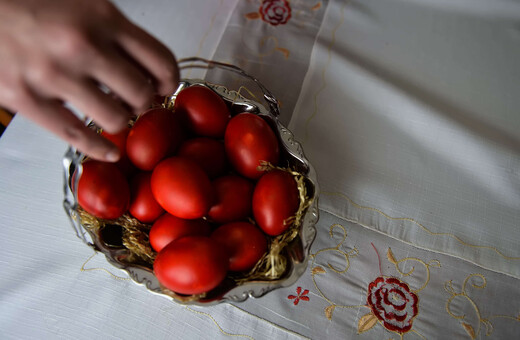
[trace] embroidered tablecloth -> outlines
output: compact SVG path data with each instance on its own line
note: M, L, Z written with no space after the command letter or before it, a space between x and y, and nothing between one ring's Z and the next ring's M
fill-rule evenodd
M520 93L520 8L517 2L470 0L442 1L381 0L345 1L228 0L212 1L115 1L122 10L172 48L178 57L199 56L236 64L257 77L280 101L282 121L292 129L318 173L321 189L320 216L307 270L295 285L241 303L189 308L148 292L77 239L62 208L62 157L67 145L17 115L0 140L0 220L2 224L0 294L0 326L2 338L11 339L113 339L220 338L239 337L252 339L435 338L499 339L520 337L520 116L518 112ZM222 75L212 71L190 75L217 81Z

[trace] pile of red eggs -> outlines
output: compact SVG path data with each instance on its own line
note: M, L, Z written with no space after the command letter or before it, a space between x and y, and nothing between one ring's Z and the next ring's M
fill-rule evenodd
M109 220L128 214L151 227L149 234L150 245L158 253L153 266L156 277L163 286L177 293L190 295L207 292L218 286L229 272L245 272L251 270L267 251L269 237L284 234L300 205L298 186L291 172L265 166L265 164L277 165L280 157L279 141L271 126L260 116L250 113L242 113L232 116L225 101L210 88L200 85L184 88L177 96L173 109L159 108L151 109L140 115L131 128L114 135L101 133L120 148L122 156L118 163L109 163L86 159L82 164L83 169L77 188L79 205L88 213L98 218Z

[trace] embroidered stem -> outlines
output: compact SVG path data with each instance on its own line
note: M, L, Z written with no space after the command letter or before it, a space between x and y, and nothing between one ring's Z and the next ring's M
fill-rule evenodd
M371 244L377 255L378 259L379 267L380 275L383 276L381 266L381 259L378 251L372 242L371 243Z

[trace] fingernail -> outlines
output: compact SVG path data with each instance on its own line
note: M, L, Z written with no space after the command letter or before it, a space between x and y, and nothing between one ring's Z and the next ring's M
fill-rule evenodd
M105 159L109 162L115 162L119 160L120 156L120 154L118 150L111 150L105 155Z

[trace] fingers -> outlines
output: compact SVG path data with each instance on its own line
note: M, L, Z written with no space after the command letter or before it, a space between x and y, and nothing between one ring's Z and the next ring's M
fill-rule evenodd
M109 94L103 92L93 80L82 75L69 72L61 66L56 63L49 62L44 64L40 64L36 71L28 72L25 81L25 85L21 86L29 89L28 94L32 96L37 96L41 98L54 98L71 104L77 109L94 120L98 126L110 133L115 133L126 127L132 112L123 106L120 100ZM144 102L149 101L145 97Z
M97 57L89 66L88 74L97 81L105 85L120 98L134 109L138 113L148 107L155 92L155 89L149 75L129 58L114 48L107 48L102 56Z
M113 162L117 161L120 157L120 152L116 146L86 126L68 109L60 101L44 99L33 94L25 96L25 104L19 108L19 113L26 117L48 130L52 132L82 152L89 155L92 158L104 161Z
M175 57L168 48L152 36L129 21L125 20L122 24L122 29L119 34L118 41L123 49L133 58L139 63L153 76L156 81L156 88L160 95L167 95L173 93L177 86L179 79L179 72Z
M74 103L74 107L83 113L87 113L89 117L93 119L97 126L101 127L109 133L117 133L127 126L132 112L125 108L122 103L113 96L102 91L94 82L89 79L84 79L80 80L69 80L67 88L63 92L63 97L66 102Z
M132 113L115 97L102 91L92 79L78 78L62 73L54 75L52 84L48 84L47 88L45 92L39 91L41 95L46 98L59 98L61 101L70 103L78 110L94 120L95 124L110 133L116 133L126 127ZM39 88L33 85L32 88Z

